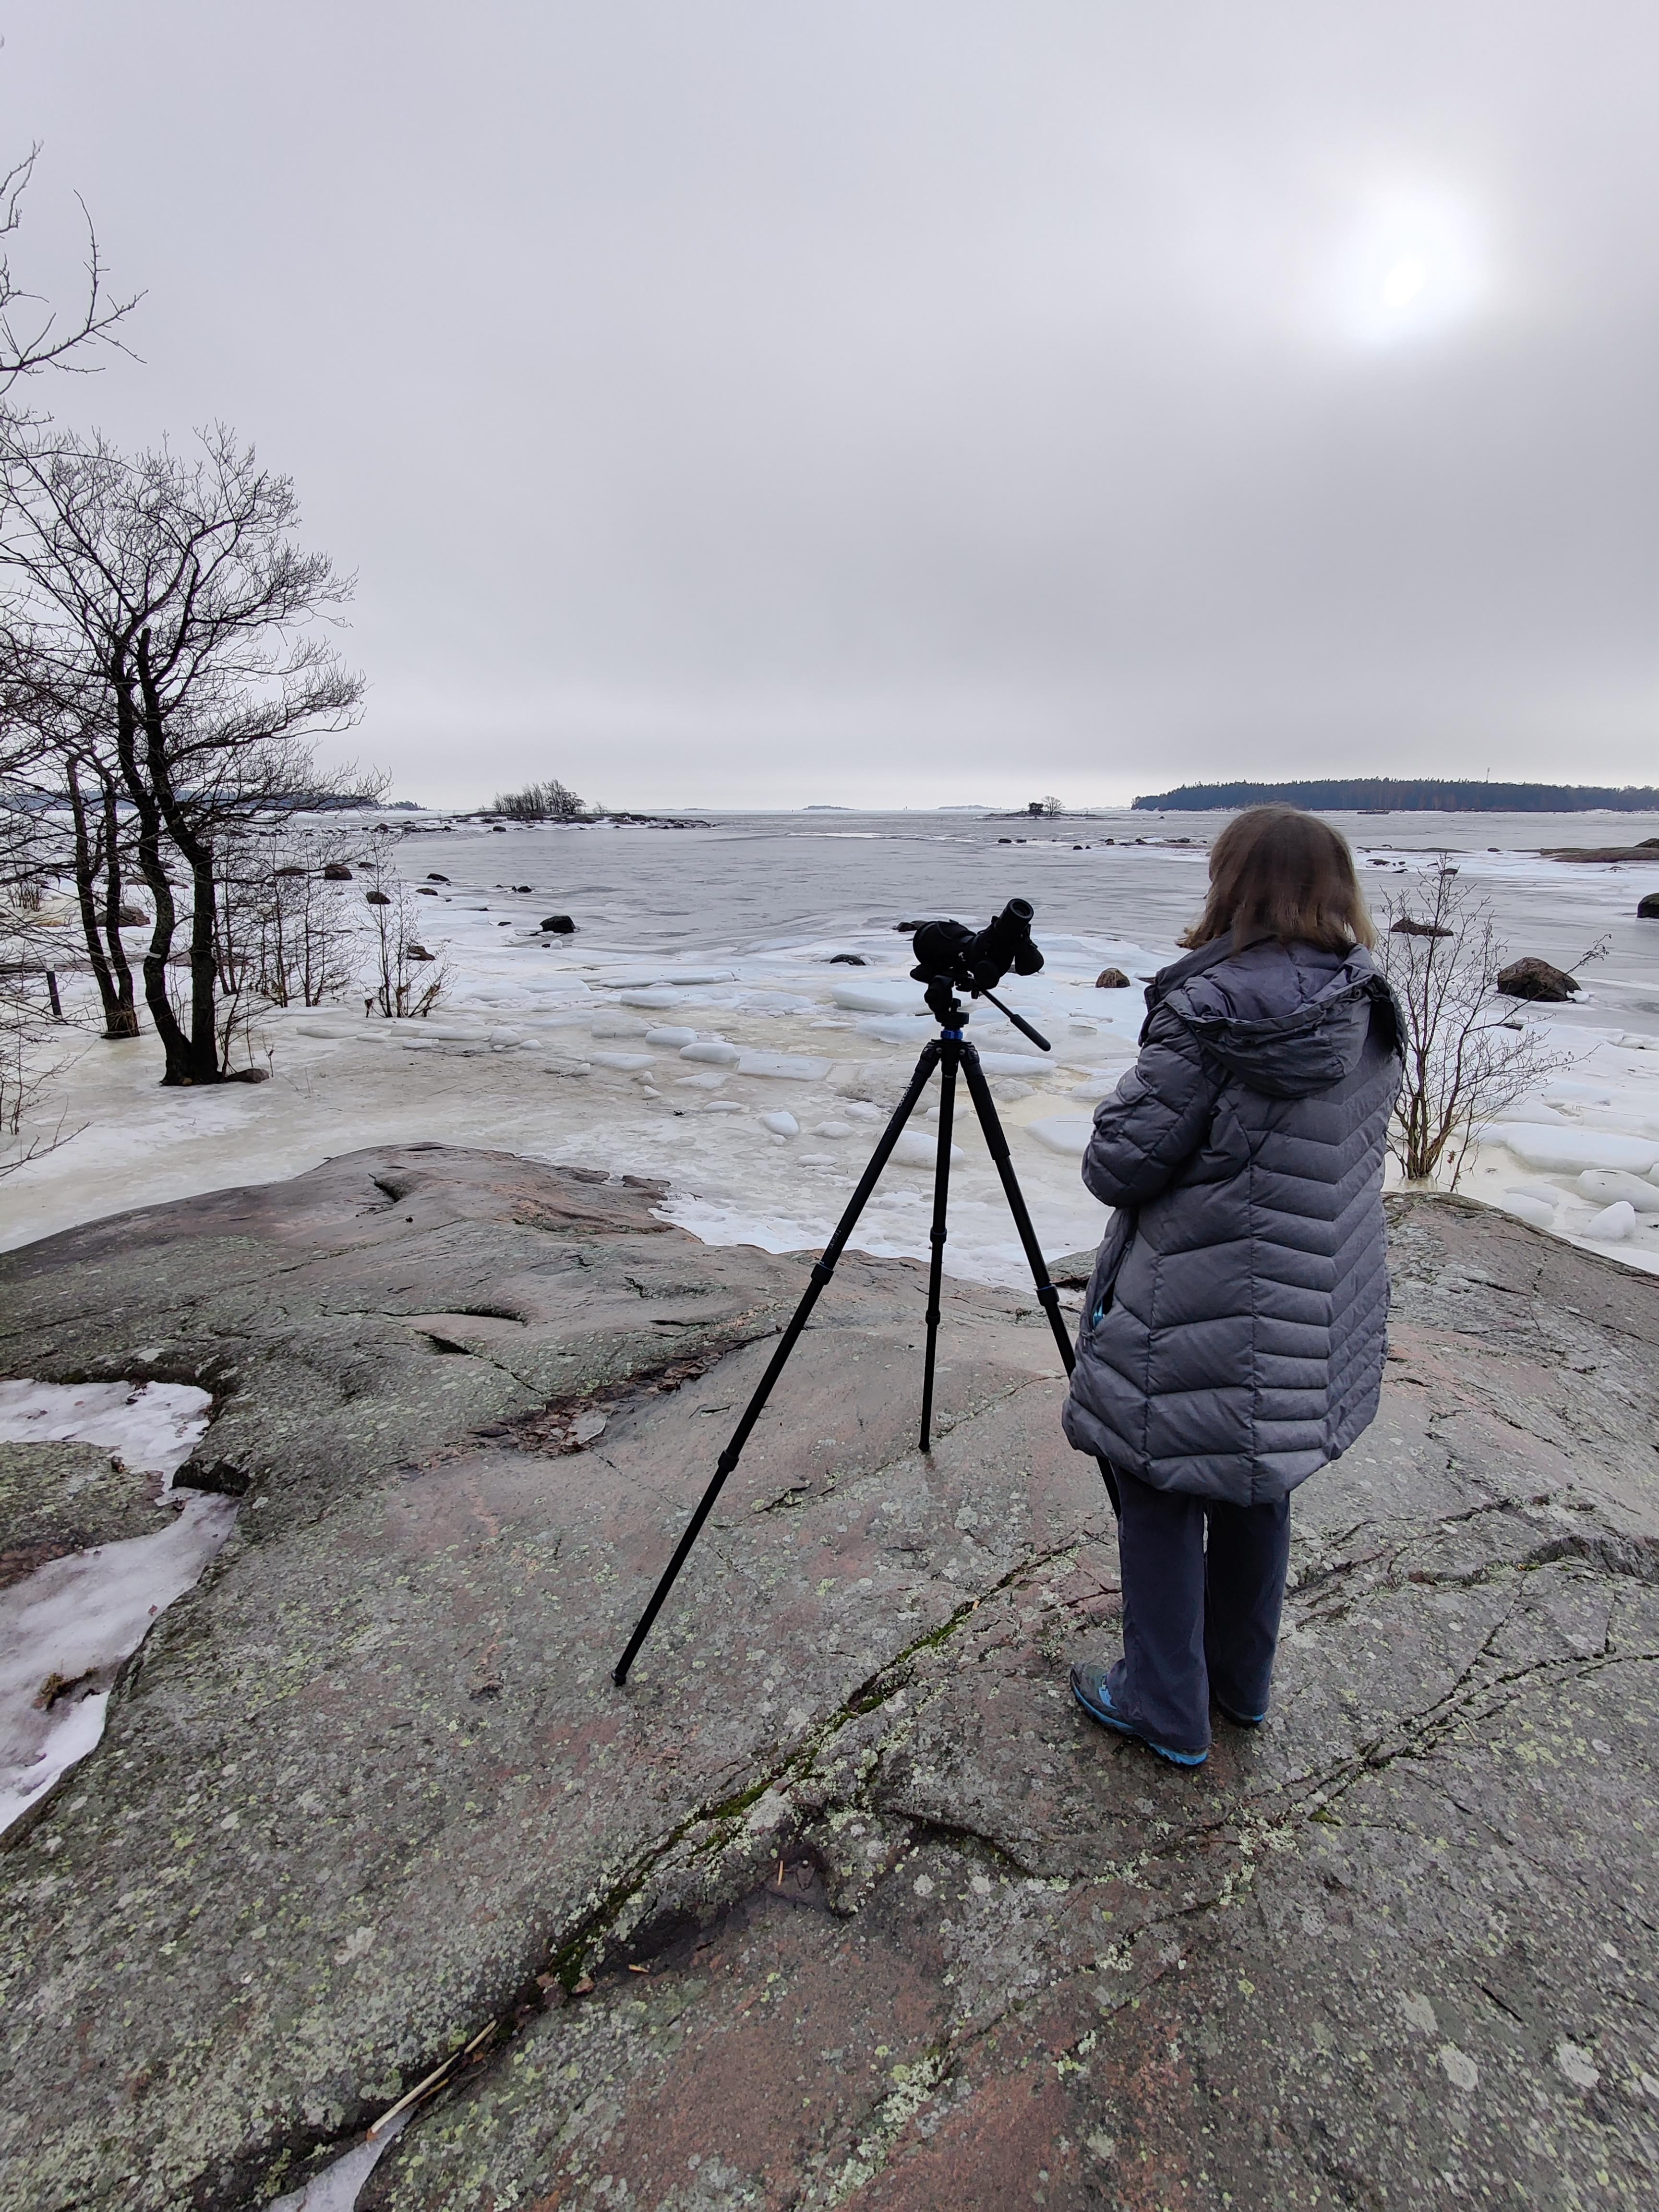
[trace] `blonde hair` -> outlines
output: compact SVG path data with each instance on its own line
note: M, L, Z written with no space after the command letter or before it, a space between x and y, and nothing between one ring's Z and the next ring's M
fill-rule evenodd
M1372 948L1377 941L1346 839L1318 817L1286 805L1264 805L1243 811L1218 835L1210 853L1210 890L1201 914L1179 942L1190 948L1205 945L1231 931L1239 946L1266 939L1310 944L1330 951L1346 951L1357 943Z

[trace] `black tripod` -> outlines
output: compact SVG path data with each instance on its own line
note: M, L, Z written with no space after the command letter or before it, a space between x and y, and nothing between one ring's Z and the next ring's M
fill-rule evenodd
M807 1287L717 1464L715 1472L612 1674L621 1686L741 1453L935 1067L941 1073L919 1449L929 1452L948 1195L957 1072L962 1070L1067 1376L1075 1365L1073 1350L1014 1170L1006 1137L975 1048L962 1034L968 1015L956 997L952 977L937 976L927 985L927 1001L941 1024L939 1036L925 1045L904 1097L893 1114L821 1258L812 1267ZM1045 1052L1052 1048L1038 1032L981 986L981 994ZM1116 1484L1108 1461L1098 1461L1115 1513L1120 1509Z

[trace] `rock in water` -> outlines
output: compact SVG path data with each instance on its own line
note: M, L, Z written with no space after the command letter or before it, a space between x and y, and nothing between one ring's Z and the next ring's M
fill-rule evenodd
M1449 927L1418 920L1411 915L1401 915L1389 925L1390 933L1419 937L1441 938L1450 936L1453 933Z
M1130 987L1131 979L1124 971L1115 967L1108 967L1101 971L1096 980L1096 988L1119 988Z
M1638 902L1637 910L1638 918L1659 920L1659 891L1644 895Z
M1580 988L1574 978L1539 957L1529 956L1514 962L1500 971L1495 984L1500 994L1527 1000L1555 1003L1570 1001Z
M575 926L572 918L567 915L561 914L544 917L540 925L542 933L561 935L574 933Z
M349 866L340 862L334 862L325 865L322 872L325 880L339 882L353 880L353 871Z

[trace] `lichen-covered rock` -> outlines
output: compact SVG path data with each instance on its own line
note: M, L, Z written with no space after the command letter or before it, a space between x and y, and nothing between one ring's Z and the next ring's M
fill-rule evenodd
M923 1273L910 1263L846 1257L624 1692L609 1669L805 1279L801 1258L702 1248L652 1214L657 1193L485 1154L412 1148L353 1156L291 1182L132 1214L0 1258L0 1355L15 1373L148 1372L209 1383L222 1409L201 1448L258 1474L234 1541L198 1591L165 1615L112 1709L106 1739L0 1863L0 2201L40 2208L243 2209L294 2187L446 2059L456 2062L366 2187L362 2208L997 2204L1413 2203L1424 2173L1456 2172L1470 2201L1646 2204L1655 1964L1646 1913L1659 1597L1655 1412L1659 1285L1472 1206L1409 1199L1393 1207L1395 1334L1381 1418L1356 1449L1297 1494L1291 1594L1272 1720L1184 1776L1090 1727L1064 1693L1068 1660L1111 1649L1118 1595L1109 1512L1097 1474L1059 1435L1060 1361L1032 1299L959 1286L946 1302L935 1450L914 1449Z
M4 1588L51 1558L111 1542L155 1533L166 1522L155 1502L162 1478L128 1469L107 1449L82 1442L0 1443L0 1588Z

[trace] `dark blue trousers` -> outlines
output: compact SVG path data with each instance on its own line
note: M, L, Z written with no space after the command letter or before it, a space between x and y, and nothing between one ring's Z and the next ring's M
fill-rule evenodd
M1178 1751L1200 1753L1209 1747L1212 1699L1238 1717L1255 1718L1267 1711L1288 1563L1290 1529L1289 1501L1243 1507L1151 1486L1120 1468L1115 1469L1122 1504L1118 1532L1122 1587L1124 1656L1107 1678L1112 1702L1133 1725L1154 1741Z

